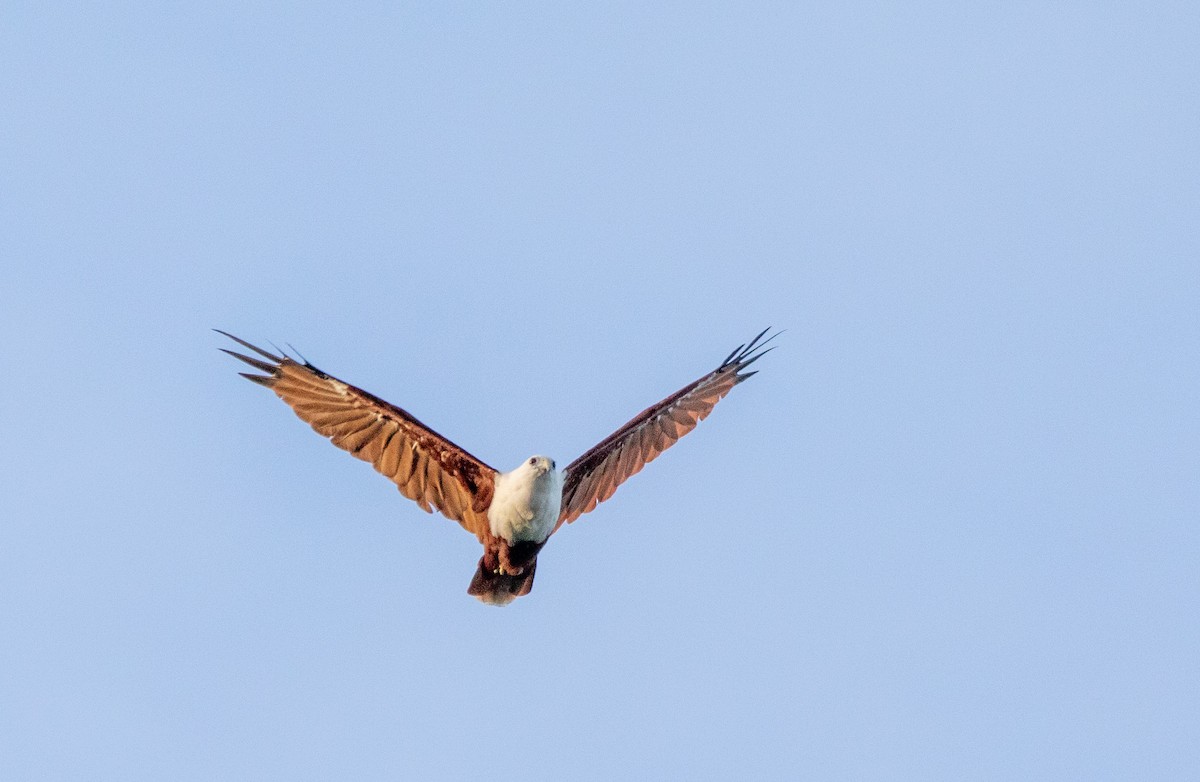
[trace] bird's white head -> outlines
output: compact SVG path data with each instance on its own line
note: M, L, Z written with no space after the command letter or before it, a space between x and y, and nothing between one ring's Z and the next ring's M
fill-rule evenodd
M556 466L554 460L545 456L535 455L526 460L522 465L522 469L531 471L540 476L555 470Z

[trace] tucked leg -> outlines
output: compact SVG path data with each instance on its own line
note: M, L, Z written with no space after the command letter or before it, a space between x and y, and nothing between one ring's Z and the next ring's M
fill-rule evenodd
M525 567L513 563L509 546L502 544L499 548L499 568L498 572L503 575L520 575L523 571Z

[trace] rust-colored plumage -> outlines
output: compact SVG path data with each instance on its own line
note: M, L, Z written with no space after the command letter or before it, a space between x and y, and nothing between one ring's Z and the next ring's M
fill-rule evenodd
M229 350L221 350L268 374L239 373L245 378L271 389L317 432L357 458L371 463L377 471L394 482L403 495L413 500L426 512L438 511L478 536L488 531L487 510L491 500L495 470L439 434L402 409L327 374L307 362L298 362L287 356L277 356L223 331L219 332L268 360L264 361Z
M759 350L764 331L748 344L740 347L728 356L717 369L643 411L566 468L561 513L556 529L564 523L571 523L610 497L619 485L638 472L695 427L733 387L757 373L742 371L769 350Z
M485 552L468 592L487 602L502 605L530 591L538 553L552 533L612 496L617 487L697 426L733 387L756 373L743 371L768 351L765 330L748 343L734 350L716 369L645 410L563 470L556 522L534 540L506 540L488 517L500 473L401 409L319 370L309 362L269 352L223 331L217 330L261 358L229 350L222 350L264 374L239 373L253 382L271 389L317 432L356 457L368 462L427 512L436 509L479 538Z

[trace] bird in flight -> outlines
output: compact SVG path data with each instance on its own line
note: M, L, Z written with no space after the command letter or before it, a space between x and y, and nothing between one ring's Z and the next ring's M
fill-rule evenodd
M764 340L769 328L733 351L715 369L638 414L561 471L550 457L535 454L511 471L501 473L424 424L408 412L318 369L306 360L276 355L219 329L220 333L262 358L221 349L265 374L244 372L240 375L273 391L318 433L393 481L401 492L428 513L435 509L476 536L485 548L467 592L487 604L506 605L532 589L538 554L553 533L611 497L617 487L693 429L733 387L757 373L745 369L772 349L765 347L780 331Z

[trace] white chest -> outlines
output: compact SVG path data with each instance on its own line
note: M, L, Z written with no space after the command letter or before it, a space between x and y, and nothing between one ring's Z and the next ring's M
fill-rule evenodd
M493 499L488 514L491 532L511 544L520 541L542 542L552 531L560 513L562 485L561 475L553 469L541 474L524 466L516 470L496 476Z

